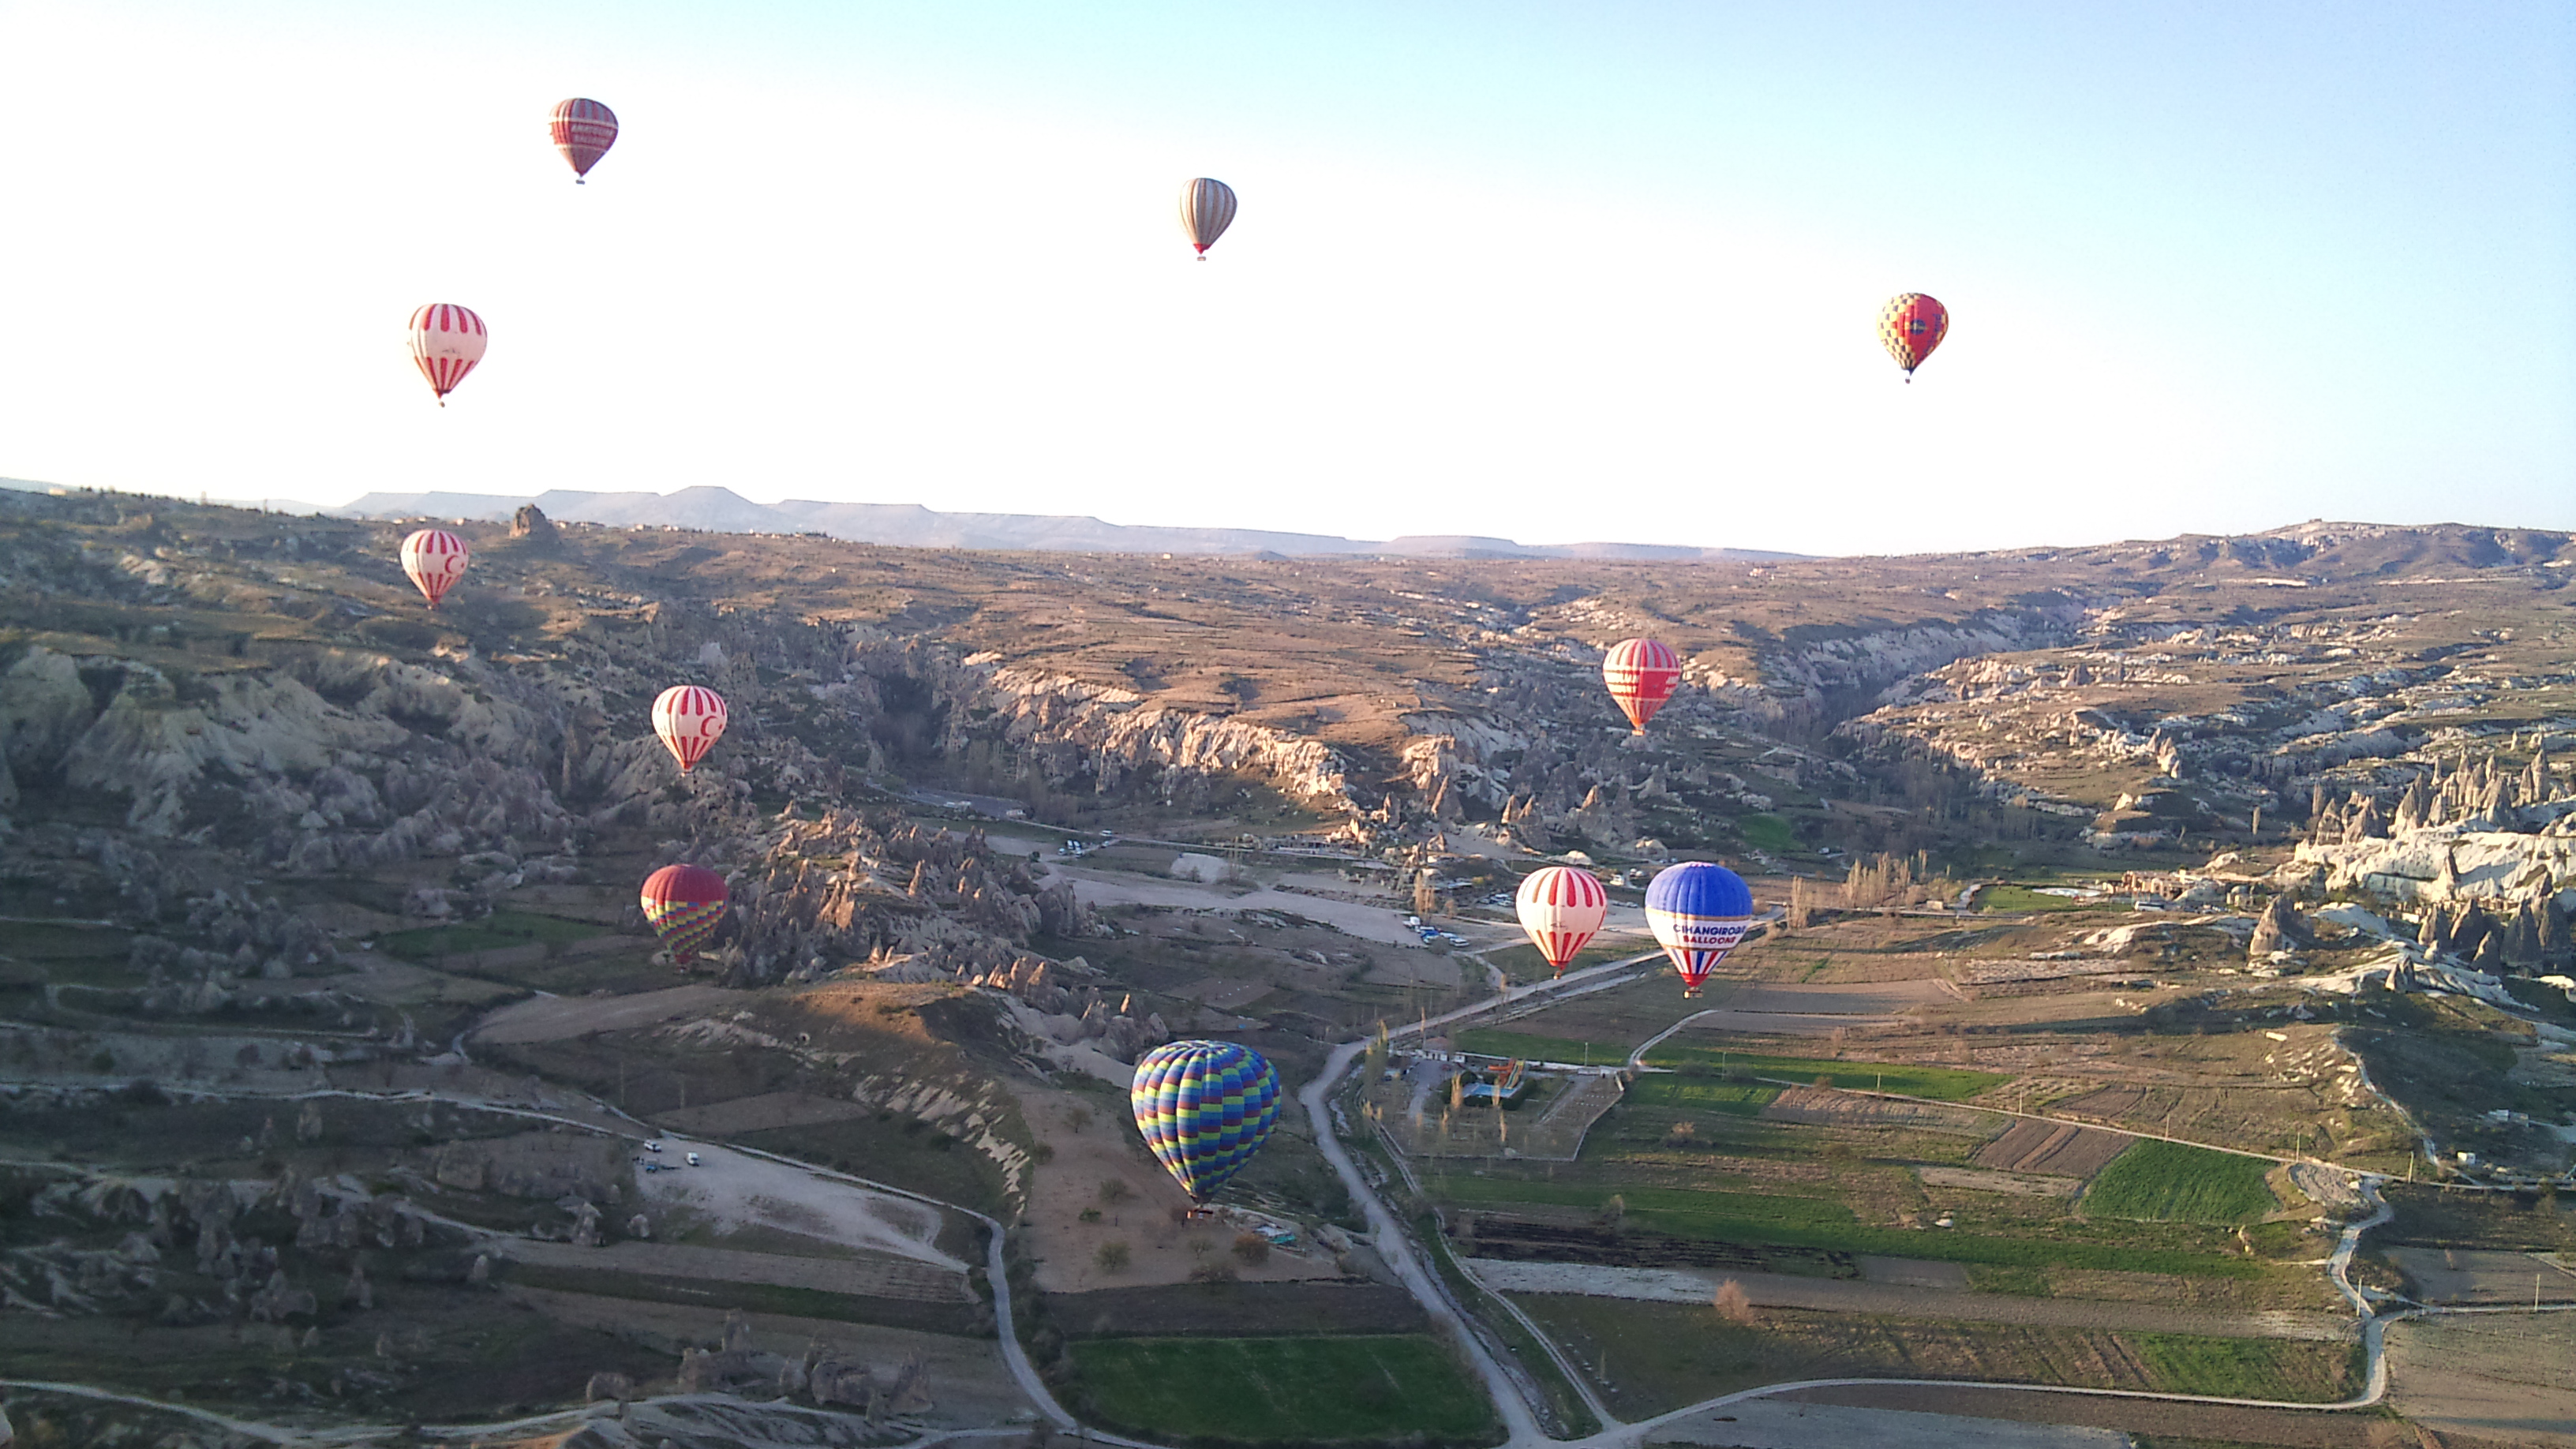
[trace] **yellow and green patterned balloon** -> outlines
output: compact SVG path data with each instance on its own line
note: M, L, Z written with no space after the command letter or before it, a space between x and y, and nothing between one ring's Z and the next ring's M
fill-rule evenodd
M1131 1092L1131 1109L1148 1148L1196 1202L1204 1202L1248 1161L1277 1123L1281 1086L1276 1072L1262 1055L1236 1043L1187 1039L1159 1046L1139 1059Z

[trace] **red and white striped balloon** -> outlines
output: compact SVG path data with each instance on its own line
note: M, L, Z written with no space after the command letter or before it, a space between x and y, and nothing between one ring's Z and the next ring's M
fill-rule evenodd
M441 529L421 529L407 536L400 547L400 560L404 570L426 598L430 609L435 610L442 599L465 572L470 556L468 546L455 534Z
M553 143L576 173L576 184L584 184L587 174L609 150L618 136L618 121L608 106L594 100L574 98L557 103L550 116L549 131Z
M716 692L701 686L685 685L668 688L656 699L651 716L655 731L677 759L684 773L690 770L721 737L727 725L727 706Z
M420 307L411 318L409 346L415 362L430 383L442 408L446 397L483 359L488 339L484 323L472 310L456 304L436 303Z
M1609 691L1632 724L1635 732L1642 735L1649 720L1674 693L1680 677L1680 660L1673 650L1656 640L1641 638L1623 641L1608 652L1603 665L1603 677Z
M1600 881L1587 871L1561 866L1548 866L1527 876L1517 894L1517 913L1527 935L1559 976L1597 932L1606 918L1607 895Z

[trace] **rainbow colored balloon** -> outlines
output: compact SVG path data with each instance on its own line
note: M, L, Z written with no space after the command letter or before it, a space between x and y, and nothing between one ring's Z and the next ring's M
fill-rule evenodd
M1260 1053L1235 1043L1186 1039L1157 1047L1139 1059L1131 1092L1131 1109L1147 1147L1197 1203L1202 1203L1247 1163L1275 1127L1282 1090L1275 1070Z
M684 963L713 936L727 908L728 892L724 879L713 871L694 865L671 865L655 871L644 883L639 897L646 920L661 941L673 951L675 961Z

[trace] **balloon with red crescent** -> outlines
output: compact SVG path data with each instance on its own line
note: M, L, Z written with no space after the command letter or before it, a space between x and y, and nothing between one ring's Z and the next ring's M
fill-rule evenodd
M643 884L639 898L647 921L663 944L672 950L675 961L684 965L713 936L725 912L729 894L724 879L714 871L695 865L668 865L652 873Z
M1526 877L1517 894L1518 917L1526 933L1557 975L1562 976L1567 966L1600 929L1607 915L1607 894L1599 880L1588 872L1564 866L1547 866Z
M664 690L652 706L651 717L656 733L678 761L684 773L690 770L723 734L727 721L727 707L719 694L702 686L682 685Z
M1883 344L1911 381L1912 372L1942 343L1950 321L1945 306L1929 295L1911 292L1899 295L1886 304L1879 316L1878 329Z
M410 321L409 344L411 354L443 408L444 399L484 358L488 337L483 320L468 308L450 303L433 303L417 309Z
M1224 182L1205 177L1193 179L1186 184L1180 198L1180 218L1187 236L1201 260L1228 227L1236 215L1237 201L1234 191Z
M550 116L549 131L553 144L575 172L577 185L586 182L586 175L610 149L618 136L618 122L611 108L594 100L575 98L557 103Z
M443 598L461 577L470 559L470 549L456 534L442 529L421 529L407 536L400 545L400 562L405 572L427 600L430 609L436 610Z
M1609 692L1630 721L1636 733L1643 734L1649 720L1674 693L1680 677L1681 663L1674 651L1656 640L1642 638L1626 640L1610 649L1603 663L1603 676Z

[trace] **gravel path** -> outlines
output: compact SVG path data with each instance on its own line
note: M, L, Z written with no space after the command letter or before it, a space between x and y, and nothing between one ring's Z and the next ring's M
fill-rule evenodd
M1706 1305L1727 1278L1739 1283L1756 1306L2034 1326L2333 1341L2351 1338L2356 1328L2351 1319L2322 1313L2285 1311L2230 1313L2164 1304L2015 1296L1962 1290L1787 1275L1473 1259L1469 1266L1484 1283L1501 1292L1522 1294L1565 1294Z

